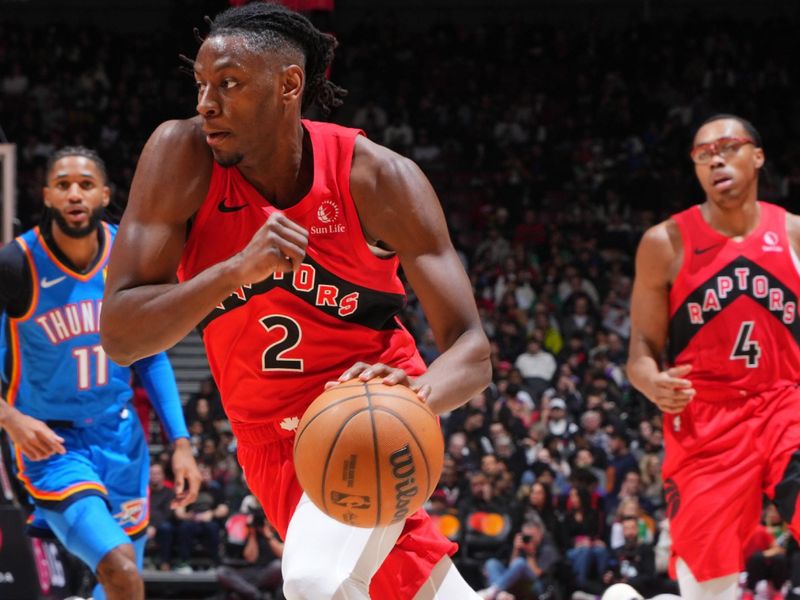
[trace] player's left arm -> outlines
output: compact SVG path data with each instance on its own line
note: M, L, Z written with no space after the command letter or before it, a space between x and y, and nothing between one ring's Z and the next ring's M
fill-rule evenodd
M162 352L140 360L132 365L139 376L170 441L174 446L172 457L172 466L175 479L174 484L175 497L173 507L188 505L196 499L201 482L201 476L193 455L173 370L166 354Z
M788 213L786 221L787 232L792 248L797 256L800 257L800 215Z
M412 385L437 414L453 409L484 389L491 380L490 348L478 314L471 284L451 242L440 203L430 183L415 163L360 136L357 140L351 172L351 191L366 236L397 253L407 278L420 301L442 354L429 367L426 373L413 381ZM406 373L381 365L359 365L344 374L344 380L357 375L366 380L375 376L384 376L386 383L405 383Z

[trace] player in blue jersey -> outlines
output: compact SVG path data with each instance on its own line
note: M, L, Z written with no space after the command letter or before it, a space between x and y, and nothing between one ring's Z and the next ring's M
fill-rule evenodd
M41 226L30 230L0 250L0 313L6 313L3 322L3 393L0 402L0 425L11 439L17 475L35 504L31 535L53 532L68 549L96 572L99 582L94 592L95 600L144 599L144 586L140 575L148 520L149 453L143 432L131 406L130 369L111 362L100 344L99 325L107 259L117 228L100 221L110 198L104 163L97 154L83 147L69 147L56 152L48 163L44 190L45 218ZM176 506L184 506L195 500L201 479L191 451L173 372L163 352L133 364L174 446L172 464L175 476Z

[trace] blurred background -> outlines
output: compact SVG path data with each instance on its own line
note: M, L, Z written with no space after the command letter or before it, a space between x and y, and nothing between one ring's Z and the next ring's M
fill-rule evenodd
M751 120L763 136L767 161L760 198L796 210L800 172L800 81L794 58L800 54L800 3L793 0L526 0L285 0L341 41L330 77L350 94L328 120L364 129L369 137L415 160L430 178L444 207L452 237L470 277L486 331L492 341L493 383L486 391L441 420L448 454L442 479L428 506L445 534L462 544L456 562L475 589L486 587L490 569L507 566L515 536L536 520L560 558L538 582L520 577L513 591L518 599L596 597L613 581L631 581L645 596L676 590L666 575L669 538L660 468L663 455L661 415L628 384L625 372L634 250L645 228L703 199L688 154L694 129L711 114L730 111ZM192 31L230 3L210 0L0 0L0 140L17 146L13 198L16 233L38 223L47 156L63 145L81 144L97 149L108 165L114 195L108 219L119 220L141 147L160 121L194 115L194 81L179 70L178 53L193 56L198 46ZM198 460L203 463L205 504L192 510L214 510L215 517L204 531L189 531L169 509L154 510L148 553L148 598L280 598L276 557L265 550L253 560L243 555L248 536L271 534L235 463L235 445L197 338L194 334L171 351ZM798 553L773 508L765 504L764 522L755 534L741 592L761 598L794 597L789 576L799 577ZM52 568L39 571L43 599L85 593L90 577L59 551L36 542L33 552ZM140 415L150 438L154 467L151 498L169 498L171 477L160 430L142 389L137 391ZM403 317L428 362L438 356L433 337L412 291ZM0 591L11 560L0 544Z

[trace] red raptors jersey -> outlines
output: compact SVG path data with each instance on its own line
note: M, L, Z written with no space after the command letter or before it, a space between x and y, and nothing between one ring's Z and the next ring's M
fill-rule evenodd
M237 435L247 434L247 426L272 422L288 433L294 430L306 407L323 391L325 382L335 380L356 361L387 363L417 376L426 369L411 336L396 317L406 300L403 286L397 275L398 259L379 259L369 251L350 192L350 169L358 130L303 120L313 147L314 173L311 191L298 203L282 212L310 232L306 258L295 273L276 274L265 280L240 287L200 324L212 373L220 389L226 412ZM197 215L179 267L179 279L187 279L242 250L276 208L255 190L236 168L223 168L215 163L207 196Z
M690 364L694 367L688 376L697 390L697 398L704 401L719 401L735 397L743 397L767 390L795 384L800 380L800 323L797 318L797 299L800 292L799 263L791 248L786 230L786 211L774 205L759 201L760 221L755 230L740 242L727 238L709 226L704 220L699 205L673 216L683 239L683 263L670 292L669 354L673 364Z

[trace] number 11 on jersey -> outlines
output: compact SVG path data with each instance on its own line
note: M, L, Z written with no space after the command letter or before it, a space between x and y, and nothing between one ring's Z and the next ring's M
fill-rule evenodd
M108 362L107 355L100 344L89 347L80 347L72 349L72 355L76 358L77 366L77 382L79 390L87 390L93 387L105 386L108 382ZM96 377L94 382L91 381L91 370L92 354L96 359Z

